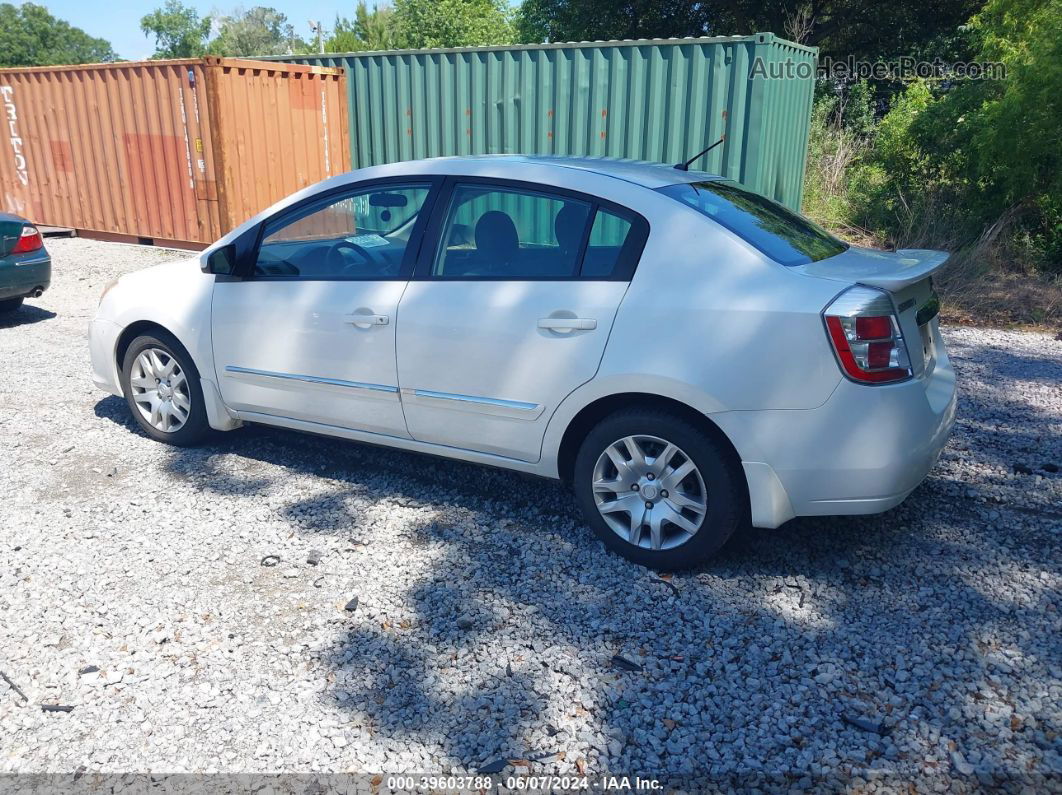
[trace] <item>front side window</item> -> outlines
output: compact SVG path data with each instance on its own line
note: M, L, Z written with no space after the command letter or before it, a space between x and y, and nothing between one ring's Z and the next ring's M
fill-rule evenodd
M845 244L809 220L773 201L728 181L707 181L671 185L657 189L662 193L690 206L719 223L774 260L786 266L800 265L834 256L848 249Z
M557 279L577 276L587 226L593 209L590 203L549 194L475 185L457 185L454 190L441 237L441 245L432 268L432 276L443 278Z
M320 203L314 203L266 224L253 275L263 278L337 279L394 279L400 276L408 242L430 189L429 185L388 185L358 190Z

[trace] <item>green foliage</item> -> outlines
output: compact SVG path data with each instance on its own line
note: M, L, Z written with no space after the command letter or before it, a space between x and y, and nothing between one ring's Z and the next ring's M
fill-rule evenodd
M895 97L880 123L849 104L839 113L835 98L820 99L815 105L806 190L808 212L830 224L864 228L892 243L984 251L987 244L1005 251L1019 271L1026 266L1062 274L1062 149L1058 130L1062 113L1062 0L990 0L969 26L966 40L975 44L980 61L1000 60L1008 69L1005 80L960 80L949 83L913 82ZM852 141L861 138L869 144L852 155ZM848 101L861 92L851 86Z
M394 9L387 5L379 5L370 10L364 0L359 0L353 20L337 16L332 36L325 42L325 51L335 53L397 49L401 46L397 36Z
M109 43L103 39L91 37L82 30L52 16L44 6L28 3L17 6L3 2L0 6L0 67L75 64L115 61L117 57Z
M195 9L185 5L179 0L167 0L166 4L141 18L140 27L146 36L154 35L156 49L153 58L185 58L202 56L206 50L206 42L210 34L211 20L209 16L200 18Z
M1062 273L1062 141L1059 134L1062 110L1062 0L990 0L974 21L974 26L983 37L983 56L1002 60L1008 67L1007 79L983 101L977 121L973 163L976 174L995 191L999 204L1030 217L1033 238Z
M335 30L324 46L327 52L352 52L372 50L432 48L508 44L515 42L513 15L506 0L395 0L395 6L381 5L370 10L363 0L359 0L353 20L337 16Z
M839 192L831 171L831 163L835 161L835 152L843 143L842 137L843 130L832 120L836 118L837 98L831 94L817 92L812 110L807 161L803 197L803 213L829 228L843 227L849 215L846 203L841 204L845 196Z
M684 0L626 0L617 4L608 0L524 0L518 12L516 27L520 40L531 43L545 41L575 41L700 36L710 32L713 6L702 3L691 3Z
M921 116L934 101L926 83L919 81L911 84L909 88L897 98L893 106L879 124L873 154L875 162L887 173L891 175L895 186L901 192L911 190L926 183L930 177L930 158L913 136L912 131Z
M515 42L515 31L510 8L506 0L395 0L394 15L397 39L405 48L427 48L509 44Z
M878 173L865 162L875 124L872 93L863 82L841 90L821 82L817 87L812 113L804 196L804 213L829 228L848 231L852 229L857 211L854 197L880 179Z
M359 0L353 20L337 16L335 30L325 44L326 52L356 52L369 50L422 49L434 47L474 47L482 45L507 45L516 40L512 13L506 0L395 0L394 6L380 4L371 10L363 0Z
M247 57L259 55L281 55L306 53L310 51L309 45L295 34L294 28L288 21L285 15L273 8L257 6L246 11L238 10L228 16L220 17L217 35L207 46L207 52L214 55L237 57Z
M876 102L874 90L866 80L862 80L847 87L842 95L841 112L841 122L844 128L857 136L865 138L873 133L876 125L876 119L875 108Z
M885 4L877 0L767 0L725 0L719 3L689 2L685 0L533 0L523 0L516 25L521 42L656 38L713 35L746 34L768 30L820 48L820 55L872 60L911 54L930 41L947 39L956 52L962 52L962 38L955 33L980 6L984 0L938 0L932 4L921 0L893 0Z

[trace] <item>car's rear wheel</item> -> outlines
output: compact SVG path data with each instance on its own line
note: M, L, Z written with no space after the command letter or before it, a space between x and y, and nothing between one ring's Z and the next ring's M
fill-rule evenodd
M124 359L121 378L124 393L135 420L148 436L156 440L179 446L188 446L199 442L209 429L198 371L187 352L172 335L159 331L135 338L127 349Z
M0 301L0 314L13 312L19 309L22 305L24 301L24 297L16 297L18 298L7 299Z
M740 467L715 440L680 416L664 411L633 409L616 413L600 421L588 434L577 455L574 471L574 488L581 508L598 537L612 550L637 563L664 571L693 567L720 549L740 524L745 511Z

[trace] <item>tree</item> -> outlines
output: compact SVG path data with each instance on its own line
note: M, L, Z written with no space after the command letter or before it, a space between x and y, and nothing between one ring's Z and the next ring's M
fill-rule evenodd
M45 7L31 3L18 6L3 2L0 6L0 67L72 64L115 61L117 57L108 41L92 37L82 30L52 16Z
M394 12L397 39L404 48L430 48L509 44L514 42L516 33L507 0L396 0Z
M294 29L284 14L273 8L257 6L246 11L238 10L231 15L219 18L217 36L207 45L207 51L211 54L236 57L245 57L261 55L283 55L310 52L308 44L294 33Z
M808 0L802 3L791 0L724 0L716 4L682 0L536 0L525 0L518 13L517 28L520 39L527 42L654 38L742 34L764 31L799 37L805 43L820 48L820 55L871 60L918 53L927 42L953 35L981 5L983 0L939 0L931 4L920 0L897 0L884 4L877 0Z
M183 5L180 0L167 0L166 4L141 19L140 26L146 37L154 34L156 50L152 58L180 58L197 57L204 54L211 27L211 20L209 16L201 19L195 9Z
M517 15L516 26L519 39L529 43L547 41L593 41L598 40L703 36L709 32L713 6L703 3L680 0L622 0L618 3L607 0L525 0Z
M344 52L371 51L395 49L401 46L398 41L393 7L386 5L379 5L370 10L364 0L359 0L353 20L337 16L332 36L325 42L325 51L330 52Z
M1059 123L1062 112L1062 0L990 0L971 23L982 44L981 59L1000 61L1008 68L1004 81L971 81L978 104L951 128L961 130L968 121L973 132L971 160L978 188L994 187L1000 204L1022 217L1038 248L1044 252L1054 272L1062 274L1062 150L1059 137ZM954 143L963 146L961 138Z
M853 216L845 222L872 230L898 244L919 247L969 248L970 260L979 266L996 261L1020 271L1027 266L1062 275L1062 150L1059 146L1058 123L1062 109L1062 0L989 0L967 27L976 63L1004 65L1005 75L996 70L991 79L959 78L913 82L892 99L888 112L875 127L871 148L862 155L852 182Z

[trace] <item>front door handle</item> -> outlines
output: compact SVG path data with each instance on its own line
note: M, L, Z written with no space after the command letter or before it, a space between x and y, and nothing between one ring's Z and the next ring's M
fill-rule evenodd
M537 324L538 328L557 331L592 330L597 328L597 319L556 317L548 317L539 319Z
M361 314L355 313L347 316L346 322L360 328L370 328L374 326L381 326L389 324L389 316L377 314Z

